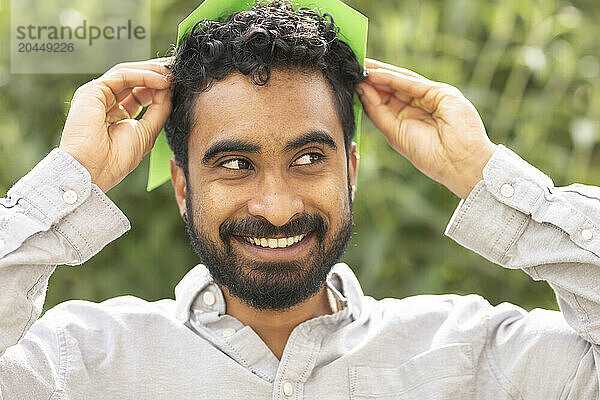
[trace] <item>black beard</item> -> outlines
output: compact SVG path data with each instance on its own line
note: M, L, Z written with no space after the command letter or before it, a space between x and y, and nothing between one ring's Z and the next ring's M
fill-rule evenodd
M264 218L250 217L240 220L227 220L218 228L222 245L216 243L204 234L196 230L191 202L192 194L188 186L186 200L187 218L186 225L192 248L210 272L214 281L222 288L226 288L229 294L238 298L248 305L258 310L272 310L281 311L297 305L315 295L324 286L330 270L343 254L351 237L353 225L352 210L352 200L350 199L348 215L344 219L345 223L327 239L329 228L321 216L304 213L280 227L274 226ZM231 240L238 240L233 236L252 237L290 237L310 232L317 244L307 257L288 262L257 262L237 254L231 246Z

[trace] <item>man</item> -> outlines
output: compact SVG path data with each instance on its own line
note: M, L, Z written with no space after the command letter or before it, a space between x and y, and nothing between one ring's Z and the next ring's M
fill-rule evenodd
M76 91L59 146L9 191L0 208L0 390L5 399L218 398L341 399L598 399L600 226L597 189L580 185L555 189L551 180L506 148L492 144L474 107L453 87L428 80L408 70L375 61L367 61L368 78L363 80L360 66L345 44L334 37L335 27L314 12L295 12L277 1L193 30L166 68L163 60L121 64ZM479 296L421 296L377 301L364 295L349 266L336 264L350 236L358 157L353 142L352 90L358 93L367 114L396 150L427 175L463 198L448 226L447 235L504 267L523 269L535 279L546 279L557 293L562 313L537 309L529 313L506 303L493 307ZM80 265L130 228L129 221L105 194L139 164L165 123L170 146L176 155L170 166L175 197L200 261L175 288L176 298L149 303L129 295L101 302L68 301L50 310L38 321L48 279L57 264ZM151 103L141 120L129 118Z

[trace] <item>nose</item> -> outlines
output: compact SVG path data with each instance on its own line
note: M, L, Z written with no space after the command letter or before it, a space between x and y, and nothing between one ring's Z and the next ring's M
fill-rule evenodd
M250 214L263 217L276 226L281 226L286 224L295 215L304 211L304 203L302 199L283 176L270 175L265 177L257 192L248 203L248 210Z

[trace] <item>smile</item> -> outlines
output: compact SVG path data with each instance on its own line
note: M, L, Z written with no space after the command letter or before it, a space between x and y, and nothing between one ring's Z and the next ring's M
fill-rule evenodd
M248 242L254 245L263 247L274 248L285 248L293 245L297 243L302 241L307 235L305 234L284 238L263 238L245 237L244 239Z
M261 238L245 236L234 236L235 240L249 256L256 260L273 261L288 261L305 255L311 248L311 246L316 244L317 235L312 231L305 234L290 237L280 238Z

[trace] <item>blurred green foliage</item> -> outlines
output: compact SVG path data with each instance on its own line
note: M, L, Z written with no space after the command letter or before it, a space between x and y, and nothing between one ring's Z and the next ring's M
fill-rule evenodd
M600 27L596 24L600 11L600 3L589 1L535 0L423 0L419 1L379 0L355 0L348 3L370 17L368 56L415 70L432 79L447 82L460 88L479 110L492 141L506 145L553 178L557 186L575 182L600 184L600 154L597 149L600 100ZM462 248L442 234L459 200L443 187L423 176L389 146L369 121L364 121L357 195L354 206L355 233L344 259L357 273L366 293L376 297L401 297L425 293L480 293L494 305L507 300L528 309L539 307L558 309L552 290L544 282L535 282L523 272L505 270ZM81 267L58 267L50 281L45 310L66 299L79 298L95 301L129 293L150 300L173 296L173 287L197 261L191 249L169 184L147 194L145 187L149 162L145 158L139 168L108 194L131 220L133 229ZM0 191L2 195L57 144L73 92L95 75L10 75L8 0L0 0ZM197 5L195 1L152 0L152 56L164 56L175 39L177 23Z

